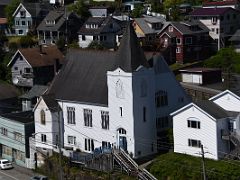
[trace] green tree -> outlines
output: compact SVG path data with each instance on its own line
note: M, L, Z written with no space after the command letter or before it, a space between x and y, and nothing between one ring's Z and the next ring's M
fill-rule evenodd
M222 48L222 49L218 51L218 53L210 58L204 62L204 66L206 67L215 68L220 68L225 72L229 70L229 68L234 72L240 73L239 64L240 66L240 54L239 54L231 47L227 48Z
M64 37L60 37L58 41L57 40L56 44L58 48L58 49L63 50L64 50L66 42L65 41Z
M88 48L91 49L103 50L104 48L104 46L100 43L97 41L93 41L89 44Z
M13 14L20 3L20 0L11 0L13 1L9 1L11 2L6 6L4 10L5 12L5 14L8 20L8 24L11 28L14 23L14 19Z
M143 12L143 6L139 5L138 5L132 10L131 15L133 18L137 18L141 17L141 16Z
M24 48L32 47L35 43L31 36L27 36L29 35L25 36L22 36L20 39L20 45L23 49Z
M74 12L83 18L87 18L91 16L90 12L89 12L87 7L83 0L77 0L77 2L69 6L68 9L69 11L73 11Z
M223 73L224 83L225 88L230 89L235 87L236 83L235 81L236 81L233 73L240 73L240 54L236 53L234 49L230 47L231 48L223 48L220 50L218 52L215 56L213 56L204 62L204 66L207 67L214 68L218 68L222 69Z

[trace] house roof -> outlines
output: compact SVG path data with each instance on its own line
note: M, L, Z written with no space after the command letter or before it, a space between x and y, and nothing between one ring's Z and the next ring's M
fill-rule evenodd
M172 25L184 35L191 34L205 33L209 32L209 30L204 24L197 20L193 20L189 21L175 22L173 22L169 23ZM194 30L190 28L194 26L198 28L199 29L196 29Z
M229 37L229 41L240 41L240 29L238 29L231 37L230 39Z
M12 98L19 96L20 94L19 90L14 86L10 84L4 83L0 83L0 100Z
M234 93L229 90L226 90L210 98L209 100L213 101L217 99L226 94L230 94L231 95L240 101L240 97Z
M37 30L39 31L43 30L56 31L58 30L65 24L66 16L68 17L74 14L71 12L69 12L65 13L64 9L58 9L50 11L41 23L38 25ZM55 21L55 24L46 24L46 21Z
M21 2L13 14L14 17L18 11L22 6L30 13L32 17L36 17L46 15L52 7L51 8L50 4L46 3L31 3L23 2L22 4Z
M3 24L1 25L6 24L7 24L7 18L0 18L0 25Z
M54 64L57 58L58 59L60 64L63 64L64 58L63 54L60 51L56 46L50 46L44 47L43 45L41 53L40 48L36 47L37 48L23 48L18 50L17 52L19 52L26 60L32 67L36 67L49 66L54 65ZM17 53L16 52L12 59L9 63L8 66L13 64L15 59L14 57L15 57Z
M6 5L10 4L12 0L1 0L0 3L0 5Z
M70 50L66 57L67 63L63 67L58 75L56 76L48 93L55 94L56 99L71 101L83 102L87 102L92 104L96 104L107 105L108 103L107 71L113 71L119 67L127 72L131 72L135 71L138 67L142 65L146 67L149 66L145 58L142 50L139 45L138 40L132 26L129 24L125 33L120 43L120 46L117 52L107 51L88 50L70 49Z
M174 116L188 109L193 106L196 108L200 108L198 109L204 111L206 115L207 114L209 115L216 120L229 117L232 117L233 113L229 113L219 106L213 102L208 100L201 100L194 102L190 103L183 107L177 110L170 114L172 116Z
M202 100L204 101L199 101L195 102L195 104L210 115L214 117L216 120L219 119L229 117L232 115L229 115L227 111L226 111L222 108L213 102L208 100Z
M138 25L144 33L145 34L151 34L160 32L161 29L156 30L152 28L147 24L150 23L159 23L163 24L167 21L163 18L151 17L147 17L143 18L135 18L134 20Z
M205 7L210 6L222 6L231 5L235 5L240 2L238 1L240 0L227 0L223 1L217 1L207 2L209 1L203 2L203 6Z
M43 97L42 98L46 104L48 108L51 112L56 112L60 110L61 110L61 108L56 100L54 95L48 94L48 95L46 94L41 96Z
M23 112L18 112L3 114L1 114L2 117L15 121L22 123L33 123L34 121L34 112L32 111L25 111Z
M26 93L19 97L22 98L27 99L31 99L35 97L39 97L44 94L45 91L47 90L48 86L38 85L34 85L29 92Z
M89 17L87 20L80 29L78 33L81 34L91 35L105 33L116 33L121 30L119 26L111 16L107 16L109 17ZM86 24L97 24L98 26L98 28L86 28ZM112 23L116 25L112 28L112 29L108 27Z
M221 8L200 8L196 9L192 12L189 14L192 16L218 16L223 14L227 12L227 11L234 10L233 8L229 7L223 7Z

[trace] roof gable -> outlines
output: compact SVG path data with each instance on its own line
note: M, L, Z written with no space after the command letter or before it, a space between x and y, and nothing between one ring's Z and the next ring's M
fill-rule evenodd
M29 63L25 58L23 54L22 54L20 50L17 50L16 52L12 57L10 61L7 65L8 67L13 65L14 63L15 65L16 60L16 56L19 54L28 65L31 66L31 64L29 64Z
M30 14L29 12L21 2L18 7L16 9L12 16L14 16L18 13L21 8L23 8Z
M209 99L211 101L213 101L222 97L227 94L228 94L234 97L240 101L240 97L235 94L229 90L226 90L214 96Z
M175 116L191 108L192 107L196 108L197 109L202 113L209 117L211 119L215 121L218 119L222 119L223 118L228 117L227 113L225 112L224 111L222 108L218 107L217 110L221 109L221 111L219 112L211 112L212 110L209 111L208 107L207 109L206 107L208 106L200 105L198 102L198 104L191 102L193 103L190 103L174 112L169 115L171 116ZM216 104L215 106L213 102L213 106L217 107L217 106Z

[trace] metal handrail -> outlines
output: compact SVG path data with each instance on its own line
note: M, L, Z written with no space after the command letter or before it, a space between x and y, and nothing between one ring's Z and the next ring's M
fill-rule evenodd
M117 159L130 171L131 171L131 169L127 163L121 159L121 156L120 158L118 154L114 154Z
M124 155L125 159L126 157L129 162L130 160L130 162L136 169L140 169L138 168L138 164L125 152L120 146L120 152Z
M144 170L142 170L144 174L144 175L148 175L146 176L152 180L157 180L157 178L156 178L148 171L144 168L142 169Z

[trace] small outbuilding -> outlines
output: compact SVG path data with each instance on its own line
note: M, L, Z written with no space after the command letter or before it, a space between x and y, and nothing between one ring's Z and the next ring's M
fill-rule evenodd
M191 69L186 69L178 70L181 72L182 82L189 83L197 84L201 85L214 83L221 82L222 80L221 74L221 70L220 69L210 68L189 68Z

